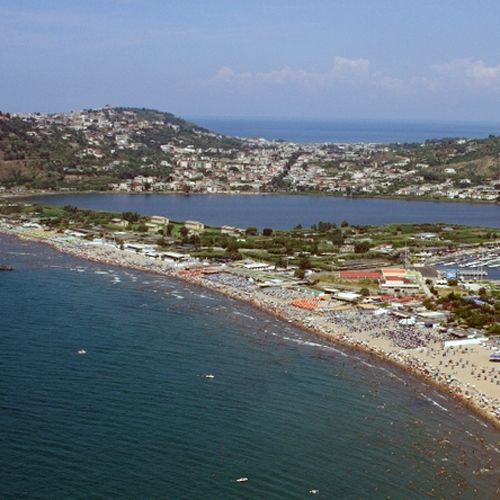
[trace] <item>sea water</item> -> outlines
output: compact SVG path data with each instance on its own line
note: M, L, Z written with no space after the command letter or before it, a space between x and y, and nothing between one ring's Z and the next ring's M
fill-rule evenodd
M494 498L499 476L498 433L460 405L390 365L322 341L253 308L210 291L160 276L77 260L42 245L0 236L0 264L12 265L15 271L0 273L0 498L267 498L306 498L312 489L319 489L321 498L423 498L428 495L447 498ZM248 477L248 482L237 483L239 477Z

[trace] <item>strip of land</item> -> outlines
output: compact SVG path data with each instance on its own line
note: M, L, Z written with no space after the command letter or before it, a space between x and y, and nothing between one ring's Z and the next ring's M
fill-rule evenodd
M422 311L411 316L407 313L408 297L365 297L353 291L314 287L301 276L301 270L274 269L268 263L245 260L218 262L164 249L154 252L138 243L125 245L112 239L90 237L88 233L68 230L61 232L38 222L19 220L18 214L0 217L0 231L18 237L48 244L58 250L76 257L115 266L121 266L181 279L248 303L325 339L368 352L396 364L442 389L472 408L498 427L500 420L500 381L498 365L491 362L491 356L497 352L496 338L479 335L454 335L450 329L439 328L435 318L439 316L439 311ZM339 281L345 283L357 277L365 282L380 277L376 271L349 270L339 272ZM382 268L382 277L391 287L405 270L393 267ZM398 285L405 290L404 279ZM425 290L425 283L419 284Z

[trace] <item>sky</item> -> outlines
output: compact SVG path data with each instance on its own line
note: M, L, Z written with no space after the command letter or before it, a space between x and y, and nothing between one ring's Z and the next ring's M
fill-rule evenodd
M58 112L112 105L150 107L184 116L281 117L305 118L422 120L499 123L500 119L500 0L80 0L0 0L0 111Z

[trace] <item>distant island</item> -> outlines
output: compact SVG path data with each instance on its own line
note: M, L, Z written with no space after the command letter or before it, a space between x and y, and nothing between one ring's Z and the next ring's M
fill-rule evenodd
M499 202L500 174L500 137L492 135L484 139L451 138L408 144L342 144L334 143L304 144L258 138L238 138L221 135L167 113L149 109L106 106L102 108L55 114L29 113L0 113L0 192L82 191L216 193L313 193L346 196L374 196L491 202Z

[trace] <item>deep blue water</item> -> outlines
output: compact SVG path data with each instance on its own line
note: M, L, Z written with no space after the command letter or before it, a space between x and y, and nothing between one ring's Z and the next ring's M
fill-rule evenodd
M348 120L304 119L245 118L227 118L191 117L192 121L213 131L227 135L243 137L260 137L268 139L280 139L294 142L309 143L329 142L348 143L360 142L371 143L421 142L427 139L454 138L484 138L491 134L500 134L500 123L453 123L413 121Z
M298 224L308 227L321 221L338 222L345 220L352 224L417 223L428 222L441 222L463 224L477 226L500 227L500 206L491 204L452 203L378 199L345 198L329 196L287 195L188 195L138 194L67 194L37 197L36 200L51 204L65 205L69 204L81 207L115 211L134 211L149 215L165 215L174 220L184 220L193 219L217 226L228 224L244 228L251 226L281 229L291 228Z
M0 264L9 263L16 270L0 274L0 498L188 498L306 498L311 487L320 489L320 498L423 498L430 494L438 498L494 498L499 474L474 473L499 459L490 445L498 441L498 433L451 400L389 366L364 356L337 349L254 309L202 289L157 276L80 261L58 253L47 247L0 236ZM247 475L249 483L237 484L234 480ZM216 375L212 381L204 377L208 372ZM76 354L83 347L87 355Z

